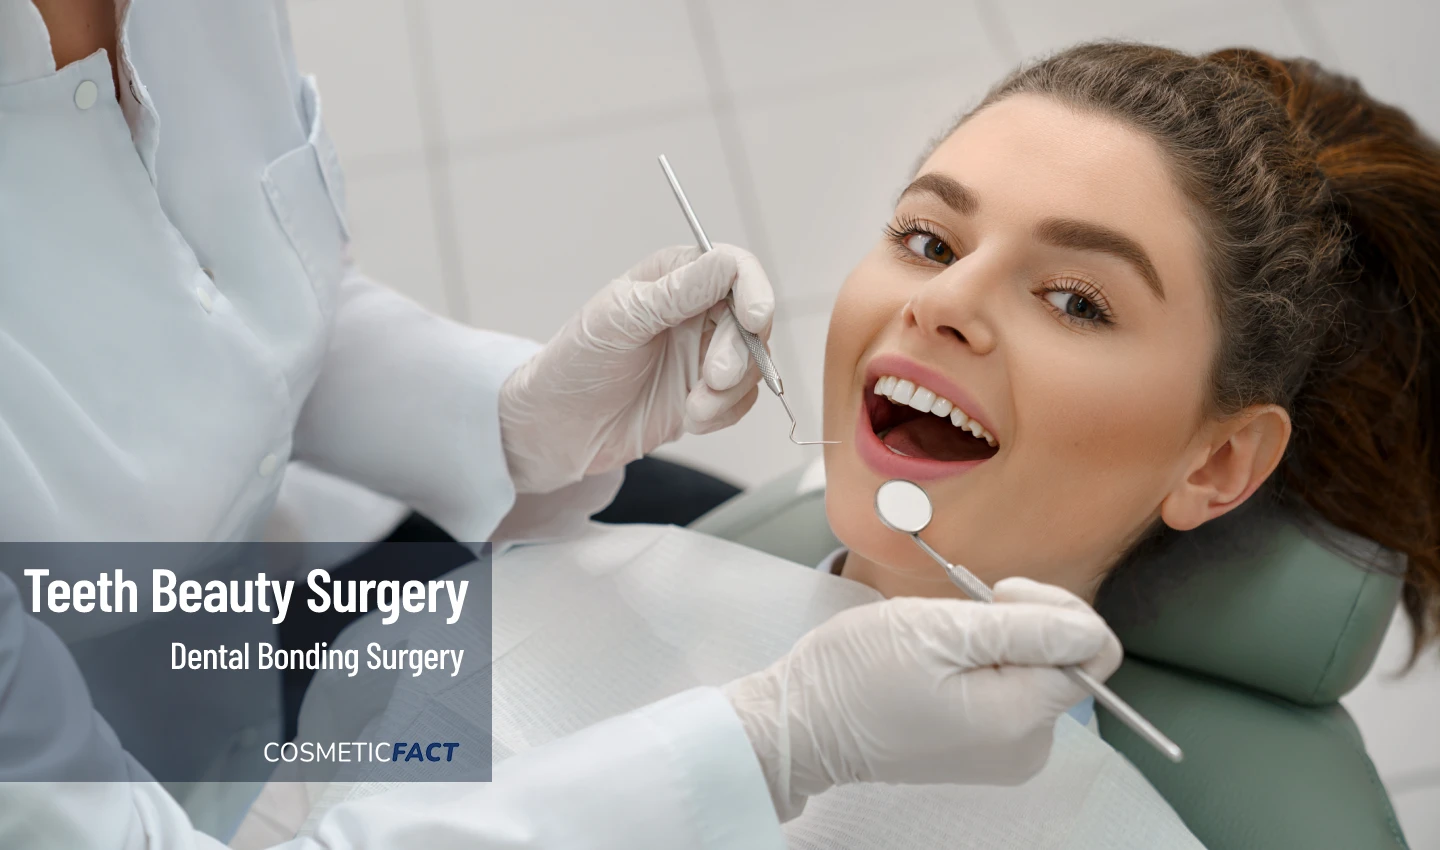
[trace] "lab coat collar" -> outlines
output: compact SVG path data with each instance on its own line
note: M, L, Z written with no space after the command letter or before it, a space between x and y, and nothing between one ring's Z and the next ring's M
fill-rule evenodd
M51 75L56 72L48 29L37 7L29 0L0 0L0 85L19 83Z
M155 160L159 142L159 124L158 115L130 60L129 25L137 0L116 0L116 68L121 90L116 92L113 85L108 52L102 49L71 64L86 70L105 96L117 98L131 132L133 142L153 185L156 178ZM61 70L56 67L49 30L33 0L0 0L0 86L27 82L55 75Z
M131 16L138 0L116 0L117 40L117 61L118 75L122 91L118 93L118 99L131 131L133 141L153 185L157 182L155 162L159 141L160 124L158 114L130 58L132 54L129 38Z

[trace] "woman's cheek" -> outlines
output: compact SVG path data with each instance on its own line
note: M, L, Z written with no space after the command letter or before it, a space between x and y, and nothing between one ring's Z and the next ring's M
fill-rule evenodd
M1017 443L1015 479L1045 482L1029 490L1028 507L1038 514L1075 558L1075 566L1091 570L1103 566L1116 551L1117 544L1146 523L1170 487L1183 439L1189 432L1185 411L1190 408L1180 386L1172 380L1157 381L1139 361L1096 363L1071 354L1072 371L1068 376L1059 370L1036 370L1015 383L1024 385L1028 403L1020 412L1024 427ZM1082 379L1098 371L1111 377L1103 381Z
M866 265L862 263L845 282L832 309L826 338L824 378L825 408L828 416L838 407L848 405L861 359L869 347L874 345L889 316L894 310L887 310L881 288L864 273Z

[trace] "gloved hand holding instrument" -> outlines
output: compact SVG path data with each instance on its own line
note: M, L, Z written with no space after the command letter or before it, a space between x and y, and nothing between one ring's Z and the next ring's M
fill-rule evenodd
M1059 668L1076 664L1101 681L1117 670L1123 654L1118 639L1089 605L1066 590L1020 577L997 582L992 605L965 600L900 597L845 610L803 637L789 653L764 670L733 681L724 690L741 719L757 755L782 822L800 814L807 798L840 784L862 782L1015 785L1037 774L1048 759L1056 720L1087 694Z
M617 469L687 432L701 434L727 427L743 416L756 401L759 375L739 331L739 321L751 332L768 339L775 302L773 290L758 260L751 253L725 244L705 253L695 247L668 248L655 253L600 291L538 352L507 379L500 393L501 432L509 468L518 493L550 492L588 475ZM733 315L725 300L733 294Z

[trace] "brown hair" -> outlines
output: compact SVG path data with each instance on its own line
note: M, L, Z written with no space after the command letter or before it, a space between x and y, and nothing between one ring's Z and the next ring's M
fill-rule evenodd
M1283 463L1267 486L1274 497L1407 557L1403 604L1414 626L1416 654L1440 632L1440 447L1435 446L1440 384L1440 149L1400 110L1372 99L1356 82L1303 59L1280 60L1247 48L1194 56L1154 46L1104 41L1075 47L1014 72L990 92L977 110L1013 94L1037 93L1132 125L1158 141L1206 234L1213 307L1222 338L1210 374L1212 411L1221 417L1260 403L1282 404L1290 413L1295 427Z

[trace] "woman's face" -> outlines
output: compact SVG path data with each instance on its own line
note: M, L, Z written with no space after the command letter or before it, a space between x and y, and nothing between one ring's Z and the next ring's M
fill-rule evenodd
M937 148L899 200L887 233L846 279L831 319L825 359L825 438L844 442L826 447L827 509L832 528L851 551L845 573L893 595L939 595L949 587L941 573L905 536L883 528L873 513L876 486L890 478L911 478L927 489L936 511L925 540L988 582L1018 574L1066 587L1090 598L1104 573L1192 471L1202 435L1207 371L1216 346L1198 229L1158 147L1145 136L1108 118L1082 113L1035 94L1005 99L971 117ZM957 428L951 404L979 424Z

